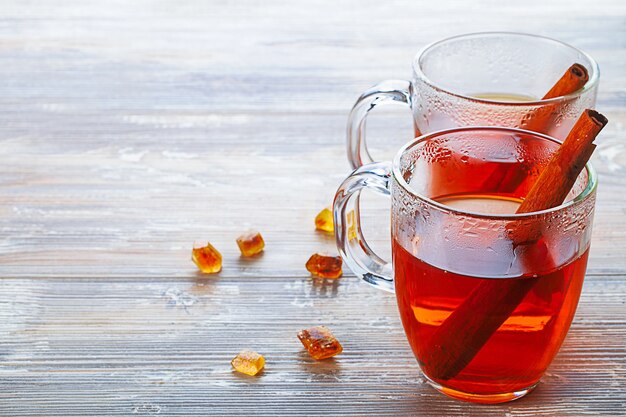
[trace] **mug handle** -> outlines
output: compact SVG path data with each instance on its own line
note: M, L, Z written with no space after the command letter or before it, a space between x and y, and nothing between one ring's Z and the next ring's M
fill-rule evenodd
M403 80L387 80L378 84L366 91L358 98L351 111L348 119L347 132L347 152L349 161L353 169L355 169L367 163L372 163L373 160L367 148L365 140L365 124L368 113L378 105L397 103L411 107L411 82Z
M374 286L389 292L394 292L394 284L391 264L385 261L372 251L363 236L360 224L359 197L362 190L368 188L387 196L391 196L391 178L392 166L390 162L378 162L365 165L357 169L343 181L336 193L333 206L335 233L337 247L344 261L356 275Z

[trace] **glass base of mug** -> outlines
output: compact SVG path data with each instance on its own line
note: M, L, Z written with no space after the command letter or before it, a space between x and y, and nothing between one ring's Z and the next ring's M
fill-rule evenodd
M491 394L476 394L464 392L443 386L433 381L424 375L425 378L431 386L441 393L452 398L462 401L485 404L494 404L508 402L521 398L533 390L537 385L537 383L527 388L509 393Z

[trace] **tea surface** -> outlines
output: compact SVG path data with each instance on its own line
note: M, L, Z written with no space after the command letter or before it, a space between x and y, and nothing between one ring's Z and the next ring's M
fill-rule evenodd
M474 94L471 94L471 97L487 100L494 101L513 103L518 102L526 102L535 101L539 99L535 97L530 95L517 94L511 93L478 93Z

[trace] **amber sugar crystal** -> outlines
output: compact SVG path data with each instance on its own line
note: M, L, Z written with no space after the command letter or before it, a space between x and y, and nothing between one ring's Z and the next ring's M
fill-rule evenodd
M259 253L264 249L265 245L264 241L261 235L258 231L248 231L237 238L236 241L241 253L244 257L248 257L253 256Z
M328 256L317 253L310 257L306 264L306 267L309 272L314 275L323 278L330 278L335 279L341 277L342 273L342 260L340 256Z
M333 335L329 329L324 326L316 326L301 331L296 335L314 360L322 360L336 355L341 353L343 349L340 343Z
M347 221L348 227L348 240L352 240L356 239L357 235L356 229L355 214L354 210L351 210L348 214L347 219L349 220Z
M222 267L222 256L219 251L208 242L206 246L202 247L193 248L192 253L192 259L202 273L210 274L219 272Z
M256 352L249 350L242 350L231 362L231 364L236 371L252 376L256 375L259 372L263 369L265 364L265 360L263 356Z
M322 210L318 214L315 219L315 223L316 229L329 233L333 233L334 231L333 214L331 208L327 207Z

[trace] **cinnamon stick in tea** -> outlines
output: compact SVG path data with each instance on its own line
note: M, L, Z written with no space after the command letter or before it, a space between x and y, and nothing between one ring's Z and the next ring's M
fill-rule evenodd
M580 89L585 85L589 78L587 69L581 64L576 63L571 66L555 84L544 96L541 100L544 100L558 97L568 95Z
M562 204L591 155L596 147L592 142L608 121L605 117L596 111L587 109L580 117L564 143L558 149L531 189L518 209L516 213L525 213L543 210Z
M576 92L585 85L589 78L587 69L578 62L569 67L556 83L552 87L541 99L546 100L570 94ZM559 107L563 104L558 102L547 104L524 116L520 124L523 129L529 130L542 133L546 133L547 128L552 125L558 113ZM484 190L494 190L513 189L517 187L524 179L514 170L509 169L506 165L500 165L486 180L483 186Z
M422 359L423 365L431 377L442 380L453 378L467 366L493 334L515 310L537 281L534 277L521 279L496 279L483 281L467 298L461 305L456 308L436 330L429 342L430 348ZM567 138L551 159L518 209L517 213L532 212L550 208L562 204L596 146L592 142L608 121L604 116L594 110L585 110L569 134ZM547 264L554 263L544 242L536 242L537 232L533 231L527 234L518 232L512 243L516 246L527 245L526 255L538 259L545 259Z
M541 99L546 100L574 93L583 87L589 79L588 73L585 67L581 64L575 63L570 67L554 85ZM562 103L557 102L546 105L537 109L535 112L528 115L529 119L522 122L521 127L528 130L545 133L546 129L553 124Z

